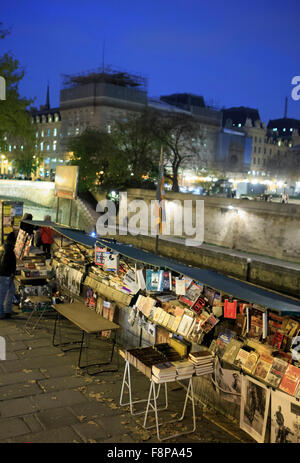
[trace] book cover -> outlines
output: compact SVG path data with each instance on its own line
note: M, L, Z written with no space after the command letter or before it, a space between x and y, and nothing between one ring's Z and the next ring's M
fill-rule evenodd
M170 362L164 362L152 366L152 372L155 376L160 377L164 375L169 374L174 375L172 374L176 373L176 368L174 364Z
M235 300L231 302L227 299L225 299L224 304L224 318L226 318L235 319L237 314L237 301Z
M185 279L183 278L176 277L175 282L175 289L176 295L185 295L186 293L186 288Z
M215 325L219 322L219 318L218 320L214 315L210 315L204 322L201 327L204 332L207 333L213 329Z
M95 265L101 266L103 267L104 265L105 257L104 257L107 252L107 248L102 248L98 246L95 246Z
M185 295L181 296L180 299L181 301L190 306L193 306L195 302L196 302L198 298L202 293L203 289L203 285L198 284L194 282L192 282Z
M236 317L234 328L237 334L237 335L242 337L245 335L246 327L246 316L242 313L238 313Z
M254 370L253 374L259 378L265 381L268 374L271 369L274 359L273 357L264 353L261 353L256 366Z
M119 264L119 254L117 253L112 253L108 252L104 254L104 265L103 267L105 271L107 271L118 272Z
M171 291L172 289L172 276L171 272L167 271L164 271L163 274L162 287L162 291Z
M249 373L253 373L257 363L260 356L256 351L251 351L246 361L242 366L242 367L245 371Z
M270 371L267 373L266 380L269 384L276 388L278 387L283 376L288 366L288 363L284 360L278 358L274 358Z
M243 367L244 365L247 361L250 354L250 352L245 350L246 349L241 348L240 349L234 361L234 365L238 366L239 367Z
M164 312L162 308L158 307L157 306L154 310L154 316L153 321L157 323L158 323L158 319L160 318L161 314L161 312Z
M163 325L161 326L167 327L170 317L170 314L167 312L166 312L161 324Z
M157 292L162 290L163 276L163 271L155 271L151 269L147 269L146 272L146 290L152 292Z
M239 351L243 344L242 342L236 339L232 338L229 343L228 343L223 356L222 359L227 362L231 364L233 364L236 357Z
M178 332L177 331L182 319L182 316L178 315L174 318L176 319L173 322L172 329L174 332Z
M185 336L187 335L191 326L193 322L193 318L185 314L184 314L181 321L177 331L180 335Z
M156 302L155 299L149 297L145 297L144 300L142 311L143 314L148 318L150 317L151 313Z
M143 269L138 269L136 272L139 289L143 290L146 289L146 285L144 276Z
M129 270L125 275L123 279L123 288L121 289L125 289L129 290L130 293L136 294L139 290L139 285L137 281L137 277L135 271L133 270Z
M284 374L280 383L279 388L280 389L287 393L294 396L298 385L300 381L300 369L294 366L289 364Z
M163 310L162 310L159 317L157 321L157 323L161 325L164 319L167 312Z
M167 329L175 331L173 327L176 317L173 316L175 315L170 314L170 317L167 325Z

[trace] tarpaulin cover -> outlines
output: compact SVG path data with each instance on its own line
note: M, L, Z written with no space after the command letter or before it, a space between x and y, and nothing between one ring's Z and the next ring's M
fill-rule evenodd
M185 265L164 257L159 256L131 245L118 242L111 238L92 237L83 231L50 222L36 221L24 221L39 227L42 226L48 226L63 236L77 243L93 248L97 243L141 263L160 268L168 269L190 278L214 289L227 294L232 297L251 303L260 305L266 308L278 310L284 315L300 315L300 301L290 298L267 289L261 288L246 282L224 275L212 270L203 269Z

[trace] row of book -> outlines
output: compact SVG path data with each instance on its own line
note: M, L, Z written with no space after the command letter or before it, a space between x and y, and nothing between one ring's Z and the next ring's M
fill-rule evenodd
M271 346L261 344L250 340L246 343L232 337L229 341L224 351L222 353L222 341L219 345L221 345L221 351L218 352L218 341L214 340L209 348L214 352L218 353L222 360L240 368L245 372L254 376L275 388L278 388L287 393L300 399L300 368L292 364L292 357L286 353L281 351L274 351Z
M152 365L152 380L156 383L160 383L169 382L177 380L182 380L191 378L194 375L198 376L213 373L213 360L214 356L208 351L201 351L199 352L190 353L188 358L182 360L169 362L164 362Z

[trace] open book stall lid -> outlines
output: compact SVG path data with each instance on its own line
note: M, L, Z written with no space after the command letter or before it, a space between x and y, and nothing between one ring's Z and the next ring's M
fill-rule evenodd
M23 221L39 227L46 226L50 227L58 233L68 239L88 247L92 248L97 244L104 247L105 246L131 259L156 268L167 269L188 277L209 287L217 291L221 291L235 298L246 301L253 304L257 304L270 309L279 310L282 314L295 316L300 314L300 302L291 298L279 294L270 290L264 289L222 274L212 270L202 269L189 266L182 264L167 258L162 257L127 244L117 242L113 239L91 237L83 231L72 228L51 222L37 221Z

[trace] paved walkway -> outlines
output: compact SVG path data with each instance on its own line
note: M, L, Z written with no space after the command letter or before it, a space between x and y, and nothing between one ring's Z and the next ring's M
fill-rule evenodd
M154 431L143 430L141 416L131 417L128 407L119 406L119 400L125 361L120 357L120 370L115 373L105 373L95 376L89 376L77 367L78 351L63 352L58 348L52 346L53 316L43 320L32 336L23 331L27 314L19 314L16 318L0 321L0 335L6 339L7 356L5 361L0 361L0 443L13 443L33 442L42 443L129 443L158 442ZM195 443L199 442L228 443L253 442L250 436L240 430L238 426L212 411L202 410L201 404L196 404L197 428L196 432L176 439L176 443ZM183 394L182 385L172 382L169 388L169 401L170 407L169 416L174 417L178 411L178 405L182 402ZM132 371L132 383L140 398L147 396L149 382L140 372ZM74 339L78 331L66 325L66 334ZM106 355L105 348L98 348L94 353ZM190 421L183 422L186 430Z

